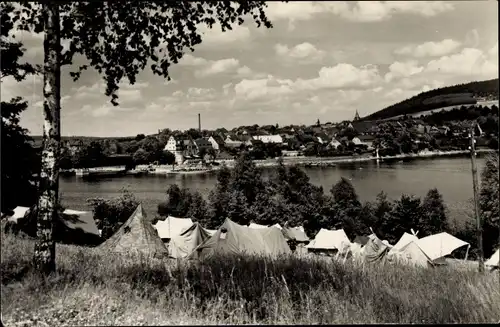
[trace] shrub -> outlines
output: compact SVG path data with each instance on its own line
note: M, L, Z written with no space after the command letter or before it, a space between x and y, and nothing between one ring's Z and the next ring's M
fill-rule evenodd
M117 231L123 223L125 223L136 209L139 203L133 194L123 189L121 196L111 199L93 198L87 200L92 207L93 213L98 229L102 230L101 238L107 239Z

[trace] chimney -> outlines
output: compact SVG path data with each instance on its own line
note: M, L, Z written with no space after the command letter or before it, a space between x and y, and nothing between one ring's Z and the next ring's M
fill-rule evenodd
M199 131L201 134L201 115L202 114L198 113L198 125Z

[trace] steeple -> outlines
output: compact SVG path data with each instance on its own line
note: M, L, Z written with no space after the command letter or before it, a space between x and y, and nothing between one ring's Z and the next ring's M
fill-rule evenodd
M360 117L357 110L356 109L354 120L352 121L356 121L360 120Z

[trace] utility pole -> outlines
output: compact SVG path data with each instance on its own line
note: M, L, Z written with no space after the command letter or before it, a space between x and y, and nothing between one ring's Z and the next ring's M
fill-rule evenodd
M476 123L477 122L473 122L471 127L469 136L470 138L470 147L469 147L471 154L471 162L473 182L474 205L475 213L477 228L477 238L479 254L479 272L484 272L484 261L482 233L482 223L481 218L479 212L478 189L478 185L477 172L476 162L475 139L474 134Z

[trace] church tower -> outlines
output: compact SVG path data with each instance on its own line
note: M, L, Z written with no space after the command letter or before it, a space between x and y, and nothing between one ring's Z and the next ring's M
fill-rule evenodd
M354 120L352 121L356 121L360 120L360 117L357 110L356 109Z

